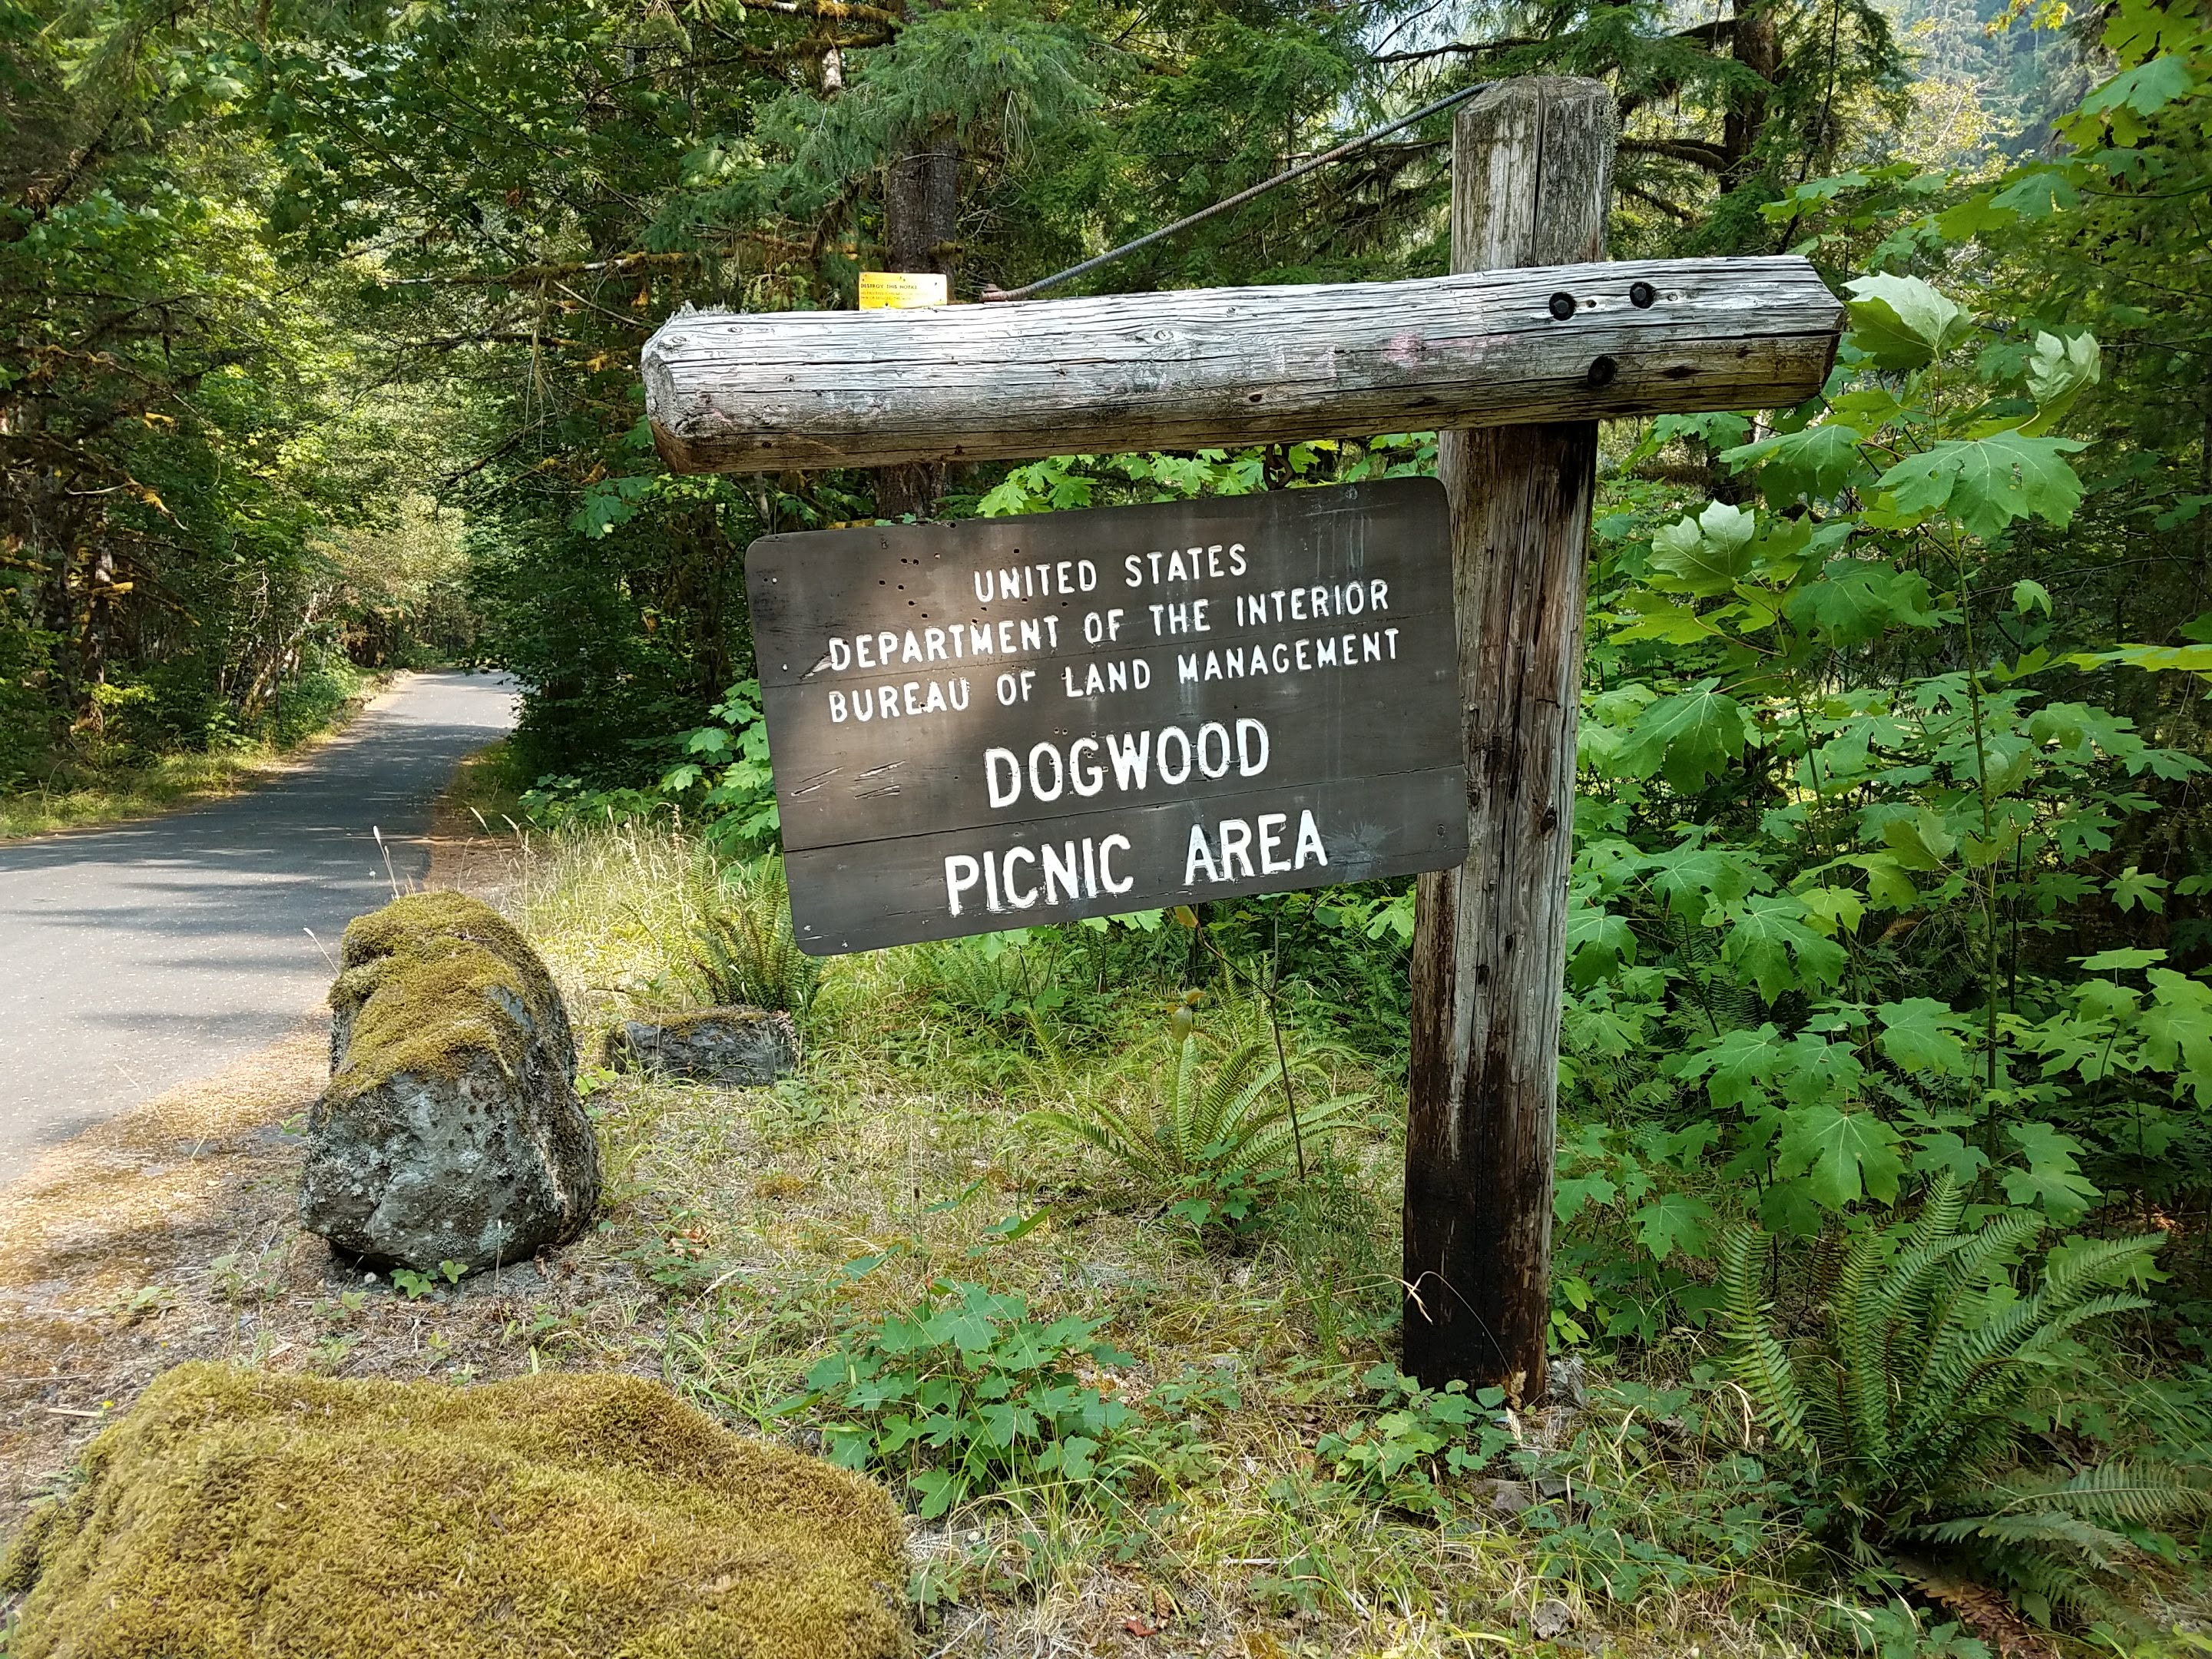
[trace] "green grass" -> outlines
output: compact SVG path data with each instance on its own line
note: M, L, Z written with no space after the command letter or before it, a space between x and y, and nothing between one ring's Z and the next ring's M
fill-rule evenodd
M515 832L525 817L520 799L528 781L521 774L510 740L503 738L463 759L439 804L442 811L449 816L441 829L455 832L503 835Z

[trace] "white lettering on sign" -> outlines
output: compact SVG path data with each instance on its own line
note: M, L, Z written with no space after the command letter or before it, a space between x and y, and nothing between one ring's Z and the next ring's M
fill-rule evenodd
M1086 665L1079 683L1075 665L1064 665L1062 672L1066 696L1073 698L1094 697L1129 690L1147 690L1152 681L1151 664L1142 657L1103 663L1092 662Z
M1187 783L1194 769L1206 780L1224 779L1234 767L1240 777L1257 777L1267 769L1271 750L1268 732L1262 721L1247 717L1236 720L1233 739L1230 727L1218 721L1201 724L1194 738L1178 726L1102 735L1113 787L1121 793L1142 793L1151 775L1171 787ZM1036 803L1055 802L1071 783L1075 795L1088 799L1107 788L1109 773L1097 763L1101 738L1085 737L1062 750L1050 740L1036 744L1024 757L1004 746L986 748L983 757L988 803L994 811L1015 806L1025 799ZM1171 766L1168 756L1172 744L1176 758Z
M1125 585L1133 589L1145 585L1148 572L1152 584L1243 576L1249 567L1243 543L1215 544L1181 550L1153 550L1143 555L1130 554L1124 558Z
M1364 583L1320 584L1236 595L1237 626L1352 617L1388 609L1389 584L1383 580L1375 579Z
M1088 593L1097 586L1098 573L1095 563L1088 558L974 571L970 579L979 603L988 605L994 600L1027 600L1042 595Z
M984 909L992 914L1089 900L1126 893L1134 886L1134 878L1115 870L1114 858L1132 849L1128 837L1117 834L1046 844L1036 849L1021 845L1001 851L987 849L977 854L954 854L943 860L947 913L955 917L971 908L978 881L984 884Z
M849 719L865 723L878 717L887 720L933 714L965 712L970 701L969 682L963 678L953 680L908 681L897 685L885 684L856 690L850 694L834 689L827 694L831 724L842 724Z
M1255 819L1224 818L1211 834L1204 821L1194 824L1189 833L1183 877L1185 886L1252 879L1255 877L1293 873L1310 862L1320 867L1329 862L1312 810L1302 809L1291 854L1286 858L1281 853L1283 834L1289 819L1286 813L1262 813Z
M1185 683L1308 672L1324 668L1350 667L1369 663L1395 662L1397 659L1399 628L1290 640L1204 653L1177 653L1177 679Z

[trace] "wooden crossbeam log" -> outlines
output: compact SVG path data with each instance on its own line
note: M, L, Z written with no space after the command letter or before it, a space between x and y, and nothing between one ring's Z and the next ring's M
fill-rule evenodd
M794 313L680 312L655 333L641 354L648 413L661 455L678 471L749 471L1031 458L1053 453L1200 448L1434 428L1500 426L1627 415L1790 406L1817 392L1832 359L1843 309L1804 258L1778 257L1595 263L1485 271L1397 282L1185 290L932 309Z

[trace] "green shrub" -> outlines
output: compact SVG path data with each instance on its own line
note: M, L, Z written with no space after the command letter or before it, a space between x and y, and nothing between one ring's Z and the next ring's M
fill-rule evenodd
M855 1331L808 1372L805 1392L780 1403L780 1413L814 1412L823 1419L824 1450L841 1467L902 1475L927 1519L976 1496L1035 1484L1108 1486L1122 1471L1121 1455L1136 1413L1081 1375L1092 1367L1131 1364L1133 1358L1098 1338L1099 1325L1072 1316L1045 1322L1031 1318L1026 1299L962 1280L939 1280L915 1308Z
M1110 1046L1125 1018L1127 990L1146 977L1157 933L1115 924L1099 930L1080 926L1016 930L923 945L909 957L929 1010L952 1026L983 1040L966 1051L967 1059L981 1060L985 1043L1025 1070L1038 1059L1056 1066L1073 1053L1094 1051Z
M1451 1479L1474 1474L1514 1443L1514 1435L1494 1420L1504 1391L1488 1388L1470 1395L1464 1382L1453 1382L1442 1390L1427 1389L1386 1363L1374 1367L1362 1378L1363 1386L1380 1394L1385 1408L1340 1431L1323 1433L1316 1443L1316 1455L1333 1470L1335 1479L1364 1498L1419 1514L1439 1515L1447 1504L1446 1487Z
M2150 1462L2106 1461L2074 1468L2048 1465L2035 1456L2034 1395L2058 1378L2094 1373L2071 1334L2148 1303L2111 1286L2145 1274L2160 1237L2109 1239L2054 1249L2020 1287L2014 1269L2043 1224L2039 1217L2015 1208L1966 1226L1963 1194L1947 1176L1930 1188L1916 1219L1864 1232L1844 1250L1828 1285L1818 1333L1796 1343L1786 1340L1761 1294L1765 1237L1747 1228L1728 1237L1720 1255L1729 1371L1756 1407L1775 1448L1794 1464L1812 1528L1856 1566L1880 1565L1907 1549L2005 1587L2033 1616L2112 1611L2122 1569L2136 1561L2157 1524L2212 1514L2212 1492L2202 1477Z
M708 908L687 936L683 975L702 1000L714 1006L740 1005L805 1016L819 989L823 965L797 947L781 861L767 859L726 870L708 896Z

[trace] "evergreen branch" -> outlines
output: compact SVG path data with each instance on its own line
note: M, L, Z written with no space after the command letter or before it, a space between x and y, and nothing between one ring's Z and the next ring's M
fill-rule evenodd
M617 274L657 265L672 265L697 259L700 256L692 251L653 252L635 252L594 261L529 265L495 274L470 274L386 278L386 287L430 286L517 286L577 276L603 273Z
M1666 200L1630 181L1616 178L1613 187L1619 192L1644 203L1668 215L1685 225L1696 222L1697 216L1690 210L1676 204ZM1701 480L1708 476L1701 468L1697 476Z
M1484 42L1456 42L1436 47L1376 54L1369 60L1375 64L1427 61L1443 56L1476 54L1511 50L1546 44L1542 37L1509 37Z
M1682 139L1638 139L1624 137L1618 142L1617 149L1624 153L1647 154L1684 161L1717 174L1726 169L1729 159L1722 146L1702 141Z
M895 33L906 21L899 13L854 0L736 0L744 9L825 19L854 19L875 23Z

